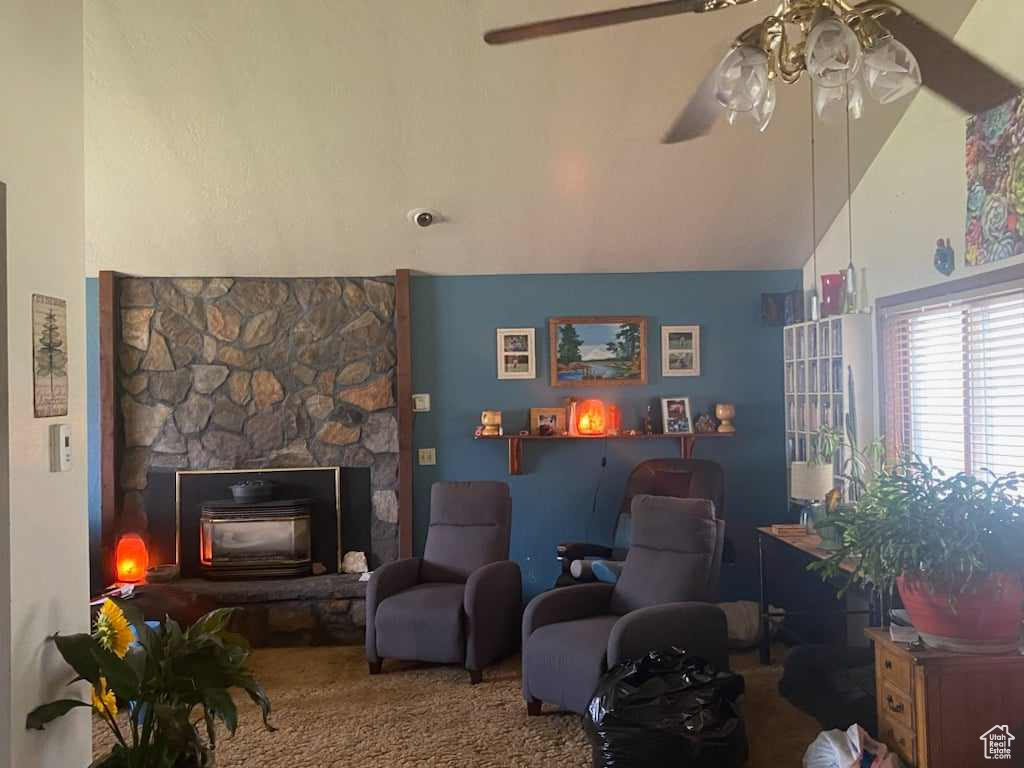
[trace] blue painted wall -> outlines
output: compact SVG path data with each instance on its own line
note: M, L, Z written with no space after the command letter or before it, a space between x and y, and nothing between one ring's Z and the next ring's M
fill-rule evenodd
M781 330L760 325L760 293L799 287L799 271L774 271L464 277L416 277L412 279L413 388L432 395L432 412L415 415L414 445L437 448L437 466L416 468L414 483L415 548L421 553L429 519L429 487L438 480L506 479L511 485L513 501L512 557L521 564L528 597L549 588L558 574L555 546L566 539L609 543L629 469L644 459L679 454L674 441L572 441L527 445L522 476L508 478L506 450L502 443L474 441L472 435L483 409L502 410L506 432L526 428L529 407L560 406L568 396L598 396L622 408L624 428L638 427L649 403L660 421L660 396L689 395L695 416L721 401L736 403L737 439L700 443L697 456L717 460L726 468L728 531L737 551L737 564L723 569L723 598L756 598L756 560L752 527L781 520L786 508ZM613 389L555 389L549 386L547 318L560 315L616 315L648 316L648 386ZM702 327L702 376L695 378L661 378L660 331L661 324L696 324ZM538 377L530 381L499 381L496 377L496 328L536 327ZM601 460L607 450L608 464L602 472Z
M87 366L87 420L86 453L88 482L88 511L90 566L92 594L97 594L101 584L100 542L101 526L100 461L101 439L100 431L99 334L99 286L97 278L86 278L86 323L87 337L86 342Z

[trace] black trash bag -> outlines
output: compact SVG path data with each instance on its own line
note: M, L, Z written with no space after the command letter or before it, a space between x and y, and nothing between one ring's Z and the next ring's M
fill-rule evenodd
M619 664L603 676L584 718L584 729L592 746L593 768L729 768L743 765L747 758L748 748L744 724L735 702L744 691L744 679L739 675L719 671L704 660L675 648L662 652L652 652L640 659Z

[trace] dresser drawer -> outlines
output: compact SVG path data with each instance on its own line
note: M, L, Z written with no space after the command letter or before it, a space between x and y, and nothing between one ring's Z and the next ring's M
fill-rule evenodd
M882 714L879 718L879 737L891 749L897 753L902 760L911 765L916 764L915 739L913 731L907 728L887 715Z
M911 682L912 672L910 659L892 652L887 647L878 645L876 663L878 672L882 680L891 683L897 690L902 692L908 697L912 696Z
M885 681L880 692L879 710L881 715L909 730L914 731L914 714L912 698L906 693L900 690L889 681Z

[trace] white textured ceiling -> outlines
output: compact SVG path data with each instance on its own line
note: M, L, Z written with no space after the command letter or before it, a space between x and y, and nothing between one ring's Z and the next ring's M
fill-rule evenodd
M781 89L776 118L766 134L721 123L709 138L666 147L658 139L731 37L775 8L766 1L713 14L683 16L499 48L485 46L481 32L496 26L615 6L615 0L133 0L91 0L85 5L86 235L90 267L146 274L381 274L403 267L444 274L741 269L800 266L811 250L809 100L805 84ZM819 235L845 198L845 150L840 129L823 127L819 140ZM875 108L854 130L854 165L862 172L902 113L902 107ZM948 33L956 31L974 0L907 0L906 5ZM407 223L405 212L420 205L440 211L447 220L425 231Z

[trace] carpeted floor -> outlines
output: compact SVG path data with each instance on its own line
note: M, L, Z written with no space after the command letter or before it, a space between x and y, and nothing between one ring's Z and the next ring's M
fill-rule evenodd
M553 766L560 768L590 768L590 756L578 715L550 714L528 719L520 691L518 657L486 671L483 684L471 686L464 670L448 667L425 667L388 662L383 675L368 677L362 647L324 647L262 650L254 653L254 668L272 698L276 733L263 732L254 707L240 704L240 728L234 739L219 742L217 768L345 768L468 767ZM755 654L733 657L734 668L745 676L748 690L743 703L751 747L750 768L798 767L804 751L819 730L816 723L783 700L775 691L781 668L758 666ZM111 743L101 723L94 721L95 751L102 754Z

